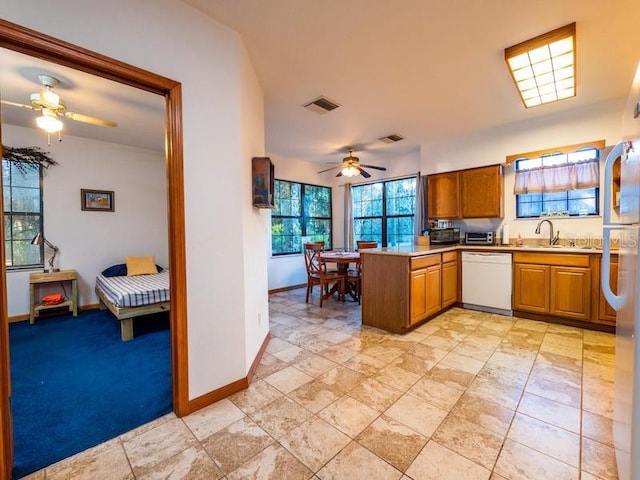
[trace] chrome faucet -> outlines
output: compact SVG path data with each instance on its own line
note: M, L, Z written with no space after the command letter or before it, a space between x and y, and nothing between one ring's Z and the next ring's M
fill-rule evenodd
M560 234L559 230L554 237L554 230L552 222L548 219L543 219L541 220L540 220L535 230L535 234L540 234L541 227L542 223L546 222L549 223L550 229L550 236L549 245L551 246L556 244L559 240L559 232Z

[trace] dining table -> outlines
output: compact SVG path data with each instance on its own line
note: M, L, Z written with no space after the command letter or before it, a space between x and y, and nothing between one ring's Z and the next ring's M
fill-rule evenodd
M325 263L335 263L337 268L337 272L346 276L351 262L356 264L360 262L360 256L359 252L349 252L329 251L321 253L320 258ZM349 294L357 302L357 290L355 285L345 280L344 284L345 286L345 291L340 293L344 295ZM338 289L338 283L332 289L331 294L335 293Z

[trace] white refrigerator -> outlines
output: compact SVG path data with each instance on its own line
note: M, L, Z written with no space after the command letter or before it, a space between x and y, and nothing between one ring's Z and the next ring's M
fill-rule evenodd
M619 476L620 480L640 480L640 347L637 335L640 331L640 303L638 299L640 292L640 272L638 268L638 258L640 251L640 69L639 64L623 117L623 138L609 154L605 163L603 221L602 289L608 302L617 311L616 332L616 370L615 375L613 436ZM612 292L609 284L610 272L611 234L615 230L619 240L619 266L617 295ZM612 182L613 164L617 157L621 157L619 220L612 222Z

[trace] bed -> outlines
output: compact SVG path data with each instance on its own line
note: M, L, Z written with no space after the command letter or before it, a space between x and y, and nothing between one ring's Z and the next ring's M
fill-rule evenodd
M121 322L121 341L128 341L133 339L133 318L170 310L169 294L169 273L167 269L155 274L128 276L124 275L118 276L106 276L102 273L97 276L95 290L99 298L101 310L109 309Z

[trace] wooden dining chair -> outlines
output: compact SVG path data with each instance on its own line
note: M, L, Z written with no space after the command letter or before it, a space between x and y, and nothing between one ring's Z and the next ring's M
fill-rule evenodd
M356 269L350 269L347 273L347 277L346 281L354 285L354 290L356 293L358 304L361 304L362 278L362 264L360 260L356 265ZM358 252L362 249L373 248L378 248L378 243L374 241L368 241L360 240L356 242Z
M307 304L314 285L320 285L320 307L322 307L324 298L329 296L329 285L337 285L337 289L340 299L344 300L344 284L346 277L344 274L340 274L336 272L327 272L326 267L320 256L324 250L324 245L317 243L308 243L304 244L304 249L305 263L307 274L307 281L306 302Z

